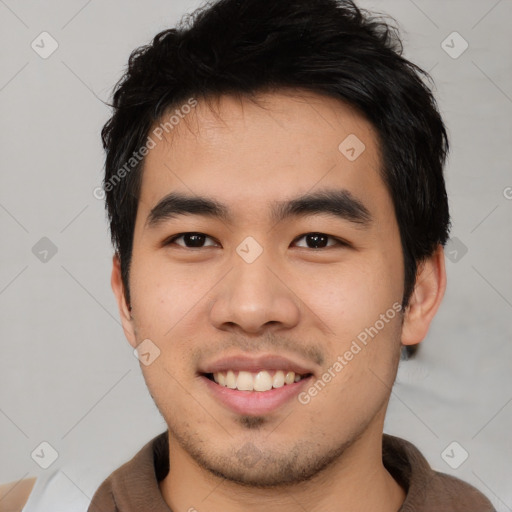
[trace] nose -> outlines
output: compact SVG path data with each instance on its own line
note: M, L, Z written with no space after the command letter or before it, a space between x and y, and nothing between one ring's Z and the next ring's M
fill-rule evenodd
M217 329L224 330L238 329L248 334L261 334L267 329L271 328L275 330L292 328L297 325L300 319L299 299L294 295L292 283L288 283L285 275L264 253L254 262L248 263L236 255L233 260L234 267L214 290L213 305L210 311L210 321Z

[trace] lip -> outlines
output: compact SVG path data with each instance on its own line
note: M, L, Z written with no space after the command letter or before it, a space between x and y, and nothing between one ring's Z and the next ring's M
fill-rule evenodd
M300 362L281 356L273 354L267 354L254 357L250 357L246 355L236 355L220 358L204 365L199 369L199 373L204 374L223 372L230 370L237 371L243 371L256 372L264 370L270 371L275 370L292 371L299 375L315 374L314 369L308 367Z
M269 414L281 407L298 395L311 381L312 376L307 377L291 384L286 384L280 388L273 388L270 390L262 392L252 391L242 391L225 387L220 385L209 379L205 375L201 375L200 379L204 384L211 395L224 406L237 414L246 415L260 415Z

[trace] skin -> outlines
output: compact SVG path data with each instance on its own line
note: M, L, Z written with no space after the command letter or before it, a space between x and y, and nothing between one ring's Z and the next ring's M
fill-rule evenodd
M298 502L307 511L331 510L397 512L406 494L383 466L381 445L385 413L398 366L401 345L418 343L425 337L445 291L446 279L442 246L420 266L409 309L395 316L306 406L293 399L271 413L254 418L236 414L215 400L197 373L199 365L219 356L243 353L254 355L279 353L306 363L319 377L348 349L357 335L403 298L404 274L402 250L392 200L379 174L380 158L377 137L371 125L352 108L338 100L295 90L283 90L259 95L263 108L246 100L223 95L211 110L204 101L146 156L134 235L132 264L130 272L131 312L125 300L118 257L114 256L112 282L127 339L133 347L148 338L160 349L160 355L150 366L141 365L146 384L169 429L170 471L159 487L171 510L248 511L297 511ZM287 219L275 225L269 217L270 202L286 200L308 192L343 188L367 206L373 220L367 228L326 214ZM145 225L152 208L171 191L208 196L225 204L232 213L233 223L200 216L180 216L152 227ZM337 148L349 134L355 134L367 147L352 163ZM249 235L264 249L261 255L250 265L239 256L235 249ZM187 231L207 234L203 247L188 248L184 237L165 246L164 241ZM314 232L334 237L317 249L304 235ZM239 455L248 451L256 456L254 465ZM336 238L347 241L350 245L336 245Z

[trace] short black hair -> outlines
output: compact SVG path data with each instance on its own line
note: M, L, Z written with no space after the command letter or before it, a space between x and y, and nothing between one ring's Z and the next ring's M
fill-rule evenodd
M175 27L159 32L150 44L137 48L131 53L126 71L114 88L112 106L113 114L102 129L102 141L106 154L104 187L112 241L120 259L122 276L127 302L130 298L128 281L136 216L144 161L139 150L146 145L151 128L167 113L190 100L234 95L250 98L261 92L291 88L336 98L356 108L375 128L382 157L382 177L391 196L400 233L405 266L403 308L407 307L415 283L418 266L449 238L450 220L443 170L449 146L446 130L431 89L427 84L432 78L423 70L403 57L403 48L398 29L384 18L359 8L350 0L219 0L206 4L181 20Z

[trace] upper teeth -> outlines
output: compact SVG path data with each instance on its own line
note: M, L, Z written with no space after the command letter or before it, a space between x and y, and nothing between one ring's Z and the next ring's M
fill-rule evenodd
M226 372L218 372L213 374L214 379L217 384L233 389L249 391L267 391L273 388L279 388L287 384L291 384L300 380L303 377L292 371L287 372L280 370L276 371L273 376L269 371L263 370L255 373L246 371L241 371L237 372L230 370Z

